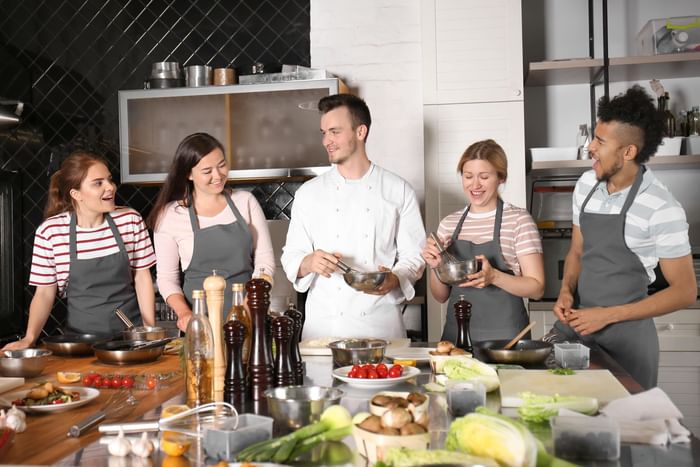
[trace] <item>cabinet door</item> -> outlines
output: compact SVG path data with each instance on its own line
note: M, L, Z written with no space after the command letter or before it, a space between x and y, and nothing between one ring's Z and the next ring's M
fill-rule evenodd
M674 403L683 414L683 422L697 437L700 433L700 352L665 352L660 352L658 386L665 391Z
M503 147L508 158L508 179L501 194L504 200L521 207L526 207L525 188L525 174L523 106L522 102L497 102L490 103L424 106L425 173L426 183L425 214L426 228L430 231L435 231L440 221L447 215L465 207L466 197L462 189L460 177L457 173L456 166L464 150L471 144L477 141L489 138L493 139ZM428 294L429 337L430 341L439 339L443 323L442 318L443 314L438 312L440 305Z
M655 325L658 333L660 349L661 351L688 352L700 352L700 310L697 308L690 308L676 311L669 314L654 318Z
M424 104L478 102L523 100L521 0L423 0L422 7Z

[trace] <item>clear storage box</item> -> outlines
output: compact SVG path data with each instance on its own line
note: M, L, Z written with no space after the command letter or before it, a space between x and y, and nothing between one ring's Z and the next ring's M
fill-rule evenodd
M590 363L590 349L585 345L578 343L563 343L554 345L555 359L556 363L562 368L581 369L588 368Z
M615 421L603 416L594 417L580 416L557 416L550 419L551 430L555 456L565 459L602 461L619 459L620 454L620 442L619 427Z
M244 448L257 442L270 439L272 435L273 425L273 419L269 417L252 414L242 414L238 416L238 423L237 428L235 416L225 423L222 427L215 429L209 429L205 430L203 442L204 450L209 458L220 460L233 460L235 455Z
M700 50L700 15L696 16L689 16L654 19L649 20L641 29L636 38L637 55L652 55L683 52L696 51Z

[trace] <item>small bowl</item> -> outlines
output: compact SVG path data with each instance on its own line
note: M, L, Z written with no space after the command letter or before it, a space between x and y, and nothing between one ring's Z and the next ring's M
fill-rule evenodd
M269 389L265 391L269 413L279 426L283 427L287 430L294 430L319 420L322 413L328 407L339 403L343 393L340 389L320 386L288 386Z
M369 363L374 364L379 363L383 360L387 344L387 341L380 339L345 339L329 343L328 346L331 350L333 358L334 364L340 367L358 364L365 364Z
M468 259L457 262L451 262L443 261L441 265L434 269L439 280L444 283L450 285L457 285L467 281L467 276L480 270L480 262L476 259Z
M39 349L24 349L20 350L7 350L2 353L2 358L0 358L0 372L3 376L31 378L40 375L48 362L48 357L52 355L51 350Z
M363 292L375 291L384 281L388 273L383 271L373 272L366 272L353 271L343 274L344 280L348 285L356 290Z
M374 464L379 460L383 460L386 452L389 448L396 447L403 447L415 450L424 450L429 448L431 435L430 431L421 434L401 436L399 435L386 435L373 433L353 425L352 430L353 435L358 452L363 456L367 458L370 463Z
M472 353L465 353L467 354L453 355L436 355L430 354L430 362L431 368L433 373L438 374L444 374L444 366L447 361L452 360L467 360L472 358Z

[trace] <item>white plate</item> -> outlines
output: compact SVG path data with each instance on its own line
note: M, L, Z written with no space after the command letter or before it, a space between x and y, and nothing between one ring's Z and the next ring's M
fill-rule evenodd
M351 378L347 376L352 367L353 366L346 366L333 370L333 377L346 383L350 386L361 388L379 389L394 386L420 374L420 370L411 366L404 366L404 371L402 376L395 378L369 379L359 378Z
M61 386L64 389L71 392L78 392L81 398L77 401L62 404L48 405L34 405L30 407L22 406L18 406L18 408L28 413L48 413L68 411L74 408L83 406L99 396L99 390L87 387ZM9 407L14 400L26 397L30 389L22 390L4 394L0 398L0 402L6 403Z
M319 338L306 340L299 342L299 348L302 355L317 356L332 356L332 350L326 346L332 342L345 339L341 337L325 337L323 338ZM388 341L387 350L399 348L404 348L410 345L410 339L406 338L391 338L389 339L383 339Z
M435 348L405 347L407 348L403 348L387 349L385 355L387 358L403 360L414 360L417 362L426 362L430 361L430 356L429 352L435 350Z

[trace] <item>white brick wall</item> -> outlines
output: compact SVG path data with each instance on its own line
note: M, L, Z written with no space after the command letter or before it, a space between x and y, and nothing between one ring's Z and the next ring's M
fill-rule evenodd
M422 204L424 197L424 164L420 0L311 0L311 67L325 69L342 79L354 92L366 100L371 110L373 122L367 144L368 154L371 160L405 178L414 188Z

